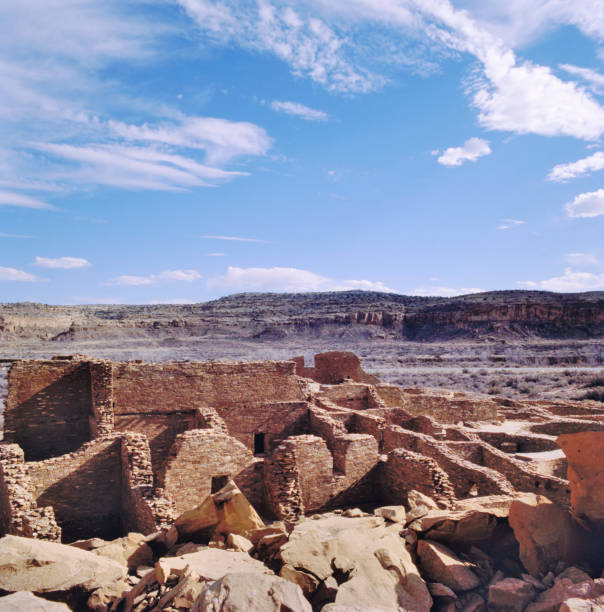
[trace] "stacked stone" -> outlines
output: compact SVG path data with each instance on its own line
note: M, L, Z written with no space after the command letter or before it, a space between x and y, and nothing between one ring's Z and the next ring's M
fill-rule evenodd
M211 407L201 407L197 409L197 414L196 414L198 422L195 427L201 429L214 429L224 434L229 435L229 432L226 424L223 418L221 418L215 409Z
M25 462L23 450L16 444L2 444L0 448L0 508L2 516L0 516L0 530L1 534L9 533L13 535L18 535L58 541L61 537L61 530L56 522L54 512L51 507L38 508L35 498L33 484L28 473L28 467Z
M304 515L304 511L300 489L295 450L295 446L286 440L275 449L270 460L265 462L265 476L270 485L267 489L268 496L273 511L278 518L290 523L296 522Z
M93 429L96 436L104 436L114 431L113 388L113 367L111 362L107 360L98 361L91 361L89 365L90 370L92 405L95 421Z

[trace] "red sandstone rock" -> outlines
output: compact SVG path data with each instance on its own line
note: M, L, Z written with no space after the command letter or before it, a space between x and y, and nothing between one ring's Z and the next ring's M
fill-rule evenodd
M571 502L574 512L580 517L585 517L604 533L604 431L594 431L569 434L564 434L558 437L557 442L564 452L568 461L568 478L571 490Z
M422 573L432 581L444 584L456 592L472 590L480 585L480 580L472 570L457 557L455 553L440 543L421 539L418 543L417 552Z
M514 578L506 578L493 584L489 587L488 600L489 612L522 612L528 604L535 598L536 592L532 586L525 581Z
M588 548L585 535L581 529L571 518L567 512L543 496L526 493L517 499L511 504L509 512L509 522L512 527L520 548L520 558L527 571L535 576L544 574L555 567L558 562L562 560L573 563L580 561L586 556Z
M593 581L587 581L575 584L569 579L557 579L553 587L538 595L534 602L528 605L525 612L558 612L562 603L570 599L580 599L584 600L595 599L604 596L604 580L600 579Z

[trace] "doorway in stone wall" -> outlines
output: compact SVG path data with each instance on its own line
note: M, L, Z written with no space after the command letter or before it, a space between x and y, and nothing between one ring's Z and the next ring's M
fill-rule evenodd
M220 490L228 483L229 477L228 475L220 475L218 476L213 476L211 480L211 494L215 494Z
M265 455L265 433L259 432L254 434L254 455L258 456L259 455Z

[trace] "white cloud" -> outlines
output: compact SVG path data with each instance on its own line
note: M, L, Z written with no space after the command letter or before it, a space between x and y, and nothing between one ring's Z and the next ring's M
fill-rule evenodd
M308 121L327 121L329 117L327 113L323 111L314 109L299 103L287 101L273 101L270 106L276 111L301 118Z
M508 218L505 219L504 218L502 224L497 227L498 230L506 230L525 224L525 221Z
M389 292L393 291L381 282L376 282L365 280L352 280L338 281L303 269L279 267L267 268L250 268L228 267L225 275L209 279L208 287L224 287L238 291L270 291L293 292L338 291L357 289L370 291Z
M269 52L288 64L295 75L304 76L332 90L347 92L368 92L383 85L384 79L370 70L356 63L350 56L354 51L354 44L343 34L339 34L324 20L317 16L317 7L300 3L295 9L285 3L272 3L267 0L248 2L237 0L224 0L218 3L207 0L177 0L207 38L219 44L235 44L254 51ZM307 14L309 6L314 9L314 14Z
M239 156L264 156L270 148L272 141L263 128L248 122L236 122L214 117L185 117L179 122L164 123L156 126L144 125L131 125L116 121L109 121L109 128L113 133L127 141L155 143L187 148L205 150L207 162L211 165L221 165Z
M603 75L596 71L588 68L580 67L568 64L561 64L559 67L566 72L582 79L587 82L592 91L597 94L601 94L604 89L604 75Z
M469 139L460 147L454 147L446 149L438 159L438 163L447 166L459 166L468 161L474 162L480 157L491 154L491 150L488 141L475 137Z
M10 267L0 267L0 281L7 281L30 282L34 282L39 280L39 278L27 272Z
M37 236L29 235L18 234L4 233L0 233L0 237L2 238L23 239L33 239L37 238Z
M59 158L79 163L79 168L75 170L56 169L55 178L69 178L74 181L86 184L101 184L131 189L176 191L205 186L246 174L247 173L226 171L198 163L192 159L179 155L165 152L159 149L117 145L101 145L79 146L64 144L38 143L34 147Z
M231 236L217 235L203 235L202 238L207 239L221 240L228 241L248 242L257 243L267 243L267 241L259 239L242 237Z
M573 201L566 204L565 208L568 216L575 218L595 217L600 215L604 215L604 189L600 189L596 191L584 193L575 197Z
M574 162L563 164L559 164L553 167L548 176L549 181L562 182L597 171L604 169L604 152L598 151L592 155Z
M213 252L215 253L210 253L206 254L206 256L213 257L221 257L226 256L226 254L221 252Z
M132 286L137 286L150 285L162 282L192 282L201 279L202 275L195 270L191 269L183 270L167 270L157 274L151 274L146 276L124 275L119 276L112 280L109 284Z
M426 287L421 287L410 290L410 295L417 296L432 296L451 297L476 293L480 293L484 291L484 289L471 287L467 288L458 288L460 289L438 286L430 286Z
M87 260L83 258L70 257L50 258L37 256L34 263L39 266L52 269L77 269L91 266L92 264Z
M572 266L579 266L583 267L590 266L595 266L599 264L597 257L592 254L586 253L571 253L566 255L566 261Z
M554 277L537 282L533 281L521 281L517 284L533 288L538 288L543 290L559 292L575 292L604 290L604 274L597 274L581 271L569 267L564 270L564 274L558 277Z
M0 206L9 206L22 207L43 210L56 210L53 206L42 200L18 193L0 190Z

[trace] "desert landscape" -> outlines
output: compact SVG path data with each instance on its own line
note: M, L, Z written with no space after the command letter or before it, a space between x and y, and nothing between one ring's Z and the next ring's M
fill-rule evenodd
M603 345L604 295L501 292L450 299L420 299L397 295L346 292L290 295L258 294L238 295L201 305L64 307L6 303L1 311L4 424L0 463L0 609L168 611L198 610L299 612L426 611L563 612L604 609L604 488L601 477L604 463Z

